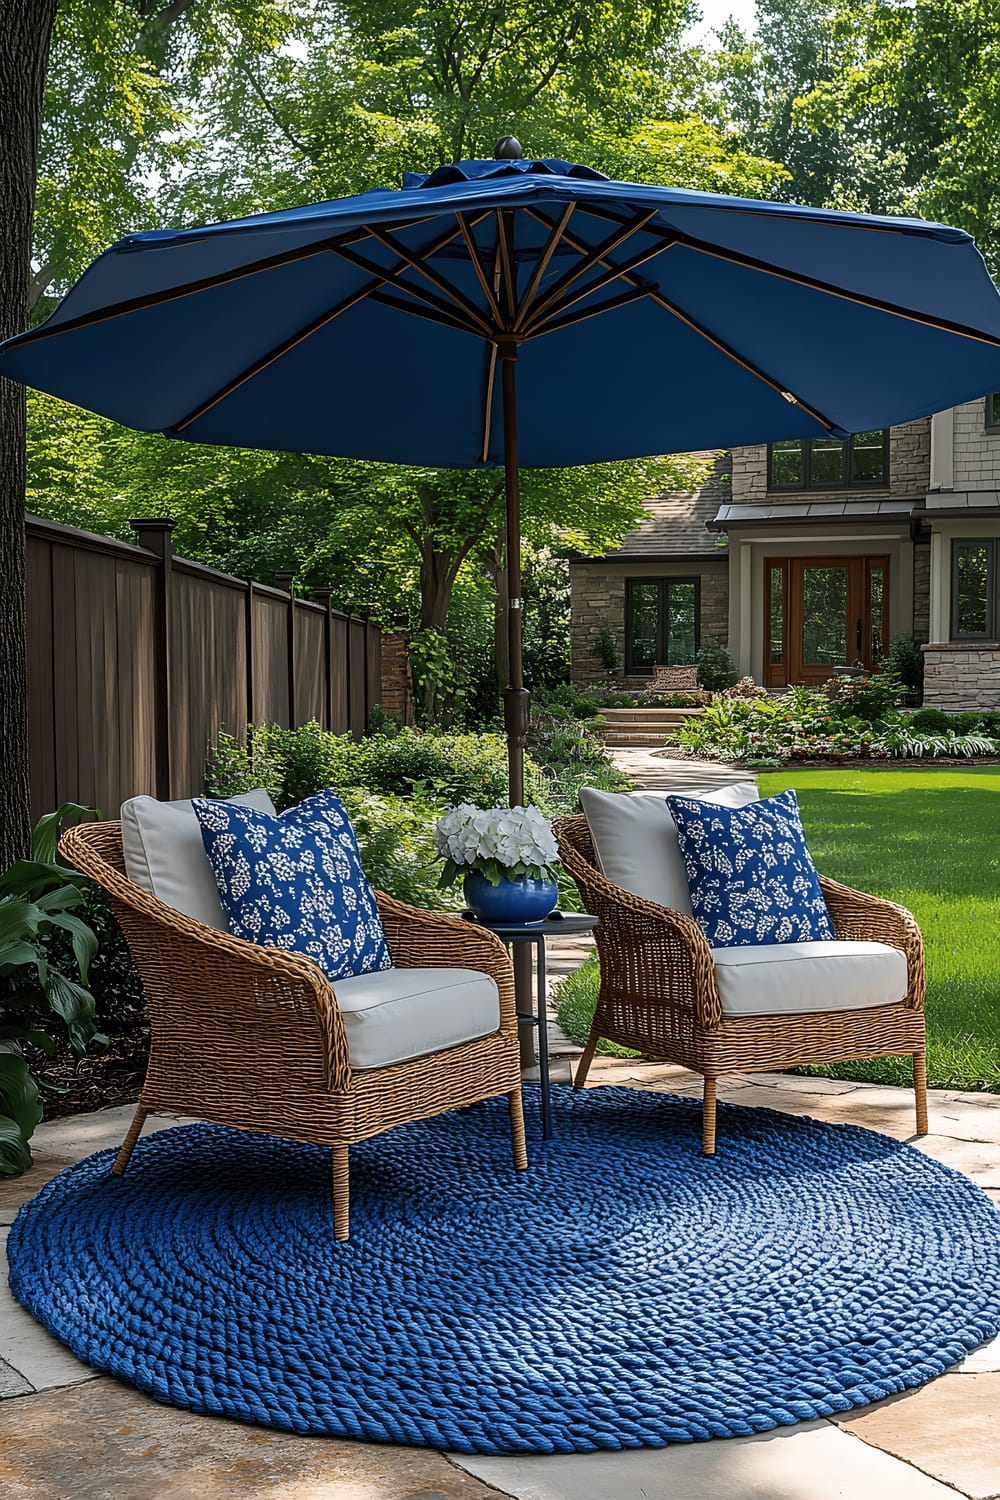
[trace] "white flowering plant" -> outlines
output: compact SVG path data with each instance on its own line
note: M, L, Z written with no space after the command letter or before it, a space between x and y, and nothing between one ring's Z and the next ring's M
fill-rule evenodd
M466 802L448 810L437 822L434 835L436 848L445 862L439 884L447 885L471 871L478 871L494 886L503 879L532 878L542 880L554 880L553 868L558 858L557 845L549 822L536 808L516 807L496 807L484 810Z

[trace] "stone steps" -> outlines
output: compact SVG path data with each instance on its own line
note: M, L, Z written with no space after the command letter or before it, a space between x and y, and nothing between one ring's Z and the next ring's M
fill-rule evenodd
M599 732L605 745L612 747L660 747L688 718L701 714L703 710L696 708L637 708L631 709L606 709L601 712Z

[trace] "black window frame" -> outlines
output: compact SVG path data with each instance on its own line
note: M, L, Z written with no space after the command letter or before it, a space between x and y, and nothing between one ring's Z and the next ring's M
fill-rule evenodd
M951 542L950 577L950 603L949 618L950 641L976 641L991 642L997 639L996 633L998 618L998 543L1000 539L993 537L955 537ZM986 629L981 632L959 631L958 626L958 552L964 547L985 547L987 551L987 616Z
M988 433L1000 433L1000 392L994 392L984 395L984 431Z
M637 575L626 578L625 601L625 672L628 676L652 676L657 666L672 665L666 657L666 625L669 607L667 596L671 587L679 584L694 585L694 645L696 654L700 646L701 606L701 575L665 576L652 577ZM658 585L656 641L656 662L651 666L635 665L633 659L633 637L632 633L633 613L632 595L634 585Z
M773 454L774 444L767 444L767 488L769 492L784 493L794 493L883 489L889 486L889 428L882 428L882 473L879 478L870 480L854 480L850 478L854 439L854 435L842 441L842 477L840 482L825 481L813 483L811 475L814 438L787 441L801 441L803 453L803 481L790 484L775 483L773 477Z

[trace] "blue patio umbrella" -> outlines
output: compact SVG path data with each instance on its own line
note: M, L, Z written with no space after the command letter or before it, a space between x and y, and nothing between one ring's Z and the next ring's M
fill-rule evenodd
M969 235L955 228L904 218L885 218L612 181L590 167L522 158L517 142L505 137L494 160L465 162L405 178L403 187L200 228L129 235L98 258L45 323L0 345L0 372L133 427L191 441L450 467L505 466L511 681L505 695L512 801L522 800L527 701L521 664L518 468L574 465L676 451L853 433L893 425L1000 388L1000 297Z

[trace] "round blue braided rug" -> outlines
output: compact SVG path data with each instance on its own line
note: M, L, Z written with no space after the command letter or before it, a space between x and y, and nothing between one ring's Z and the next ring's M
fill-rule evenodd
M124 1179L108 1178L113 1153L103 1152L64 1171L23 1208L9 1237L14 1296L80 1357L172 1405L294 1431L484 1453L555 1452L647 1446L756 1432L860 1405L925 1382L1000 1331L1000 1215L971 1181L904 1145L861 1128L832 1126L767 1110L720 1106L719 1154L701 1156L699 1104L622 1088L556 1092L556 1140L529 1142L530 1170L512 1171L505 1100L399 1128L353 1149L351 1242L334 1242L328 1151L205 1125L169 1129L140 1142Z

